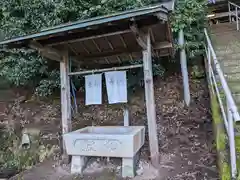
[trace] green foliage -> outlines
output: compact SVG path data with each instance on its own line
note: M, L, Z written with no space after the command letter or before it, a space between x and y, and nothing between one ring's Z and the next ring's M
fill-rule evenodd
M17 86L21 86L34 85L35 81L37 81L37 77L39 81L40 79L46 72L47 68L46 63L40 56L36 55L36 53L32 51L20 49L21 50L14 49L10 51L8 51L8 55L4 55L6 56L0 61L0 75L13 84Z
M57 146L53 146L47 145L48 146L40 145L39 136L32 137L34 136L29 134L31 142L30 147L31 148L27 149L21 148L21 139L13 132L8 131L5 129L1 129L0 132L0 141L1 145L0 150L0 172L4 172L4 170L13 170L16 172L18 172L22 170L31 168L34 165L39 162L43 162L46 158L52 155L54 151L58 148Z
M178 33L180 29L183 29L185 37L185 47L187 51L189 57L192 58L200 55L203 54L204 46L204 34L203 29L206 25L207 0L177 0L176 3L176 8L174 12L173 11L172 22L172 29L175 34L176 37L178 37L177 33ZM176 47L177 49L181 48L177 43Z
M223 166L221 168L222 172L221 173L222 175L221 180L230 180L231 178L231 172L230 165L226 162L222 162L221 166Z
M92 1L86 0L51 0L53 1L45 0L1 0L0 5L0 24L1 28L0 33L0 39L8 39L16 36L20 36L39 31L45 28L72 21L118 12L148 5L157 2L161 2L158 0L96 0ZM36 94L40 96L47 96L52 94L59 86L59 70L53 70L48 67L46 60L42 58L33 51L28 49L16 50L10 50L2 49L0 60L0 75L13 84L17 86L32 86L36 88ZM153 65L158 70L153 72L156 74L161 74L164 72L160 66L161 65Z
M59 71L55 70L54 70L50 72L47 78L43 79L40 80L38 87L36 87L36 95L40 96L41 97L46 97L52 94L53 94L54 90L59 89L60 87L60 76Z
M195 64L192 68L191 75L193 78L198 79L199 78L203 78L205 74L204 70L198 66L196 65Z
M144 75L142 69L132 69L134 70L129 70L128 79L128 88L134 90L136 86L144 86ZM153 76L163 76L165 72L165 68L159 63L161 61L158 59L153 59ZM139 61L130 61L130 64L134 65L135 64L141 64L143 63L142 60L137 60Z
M92 1L84 0L56 0L52 1L44 0L2 0L0 3L1 10L0 11L1 28L6 37L7 38L20 35L27 34L41 30L41 29L68 22L102 15L106 15L112 13L144 6L159 1L155 0L96 0Z

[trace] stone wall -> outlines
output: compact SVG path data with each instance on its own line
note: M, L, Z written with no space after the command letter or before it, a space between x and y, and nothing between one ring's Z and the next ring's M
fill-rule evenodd
M219 171L220 177L221 180L231 180L231 174L230 163L228 162L229 156L229 150L227 149L227 145L228 141L227 136L225 129L223 120L221 116L220 111L219 105L216 96L211 92L210 91L211 103L212 114L213 122L212 120L215 138L216 147L218 158L217 160L218 164Z

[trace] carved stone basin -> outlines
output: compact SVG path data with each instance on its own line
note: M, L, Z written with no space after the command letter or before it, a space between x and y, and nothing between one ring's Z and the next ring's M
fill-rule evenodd
M143 146L145 139L145 126L130 126L126 127L122 126L100 126L98 127L88 127L71 132L64 135L63 138L66 145L66 148L68 155L79 156L93 156L114 157L123 157L121 158L133 157L139 150Z

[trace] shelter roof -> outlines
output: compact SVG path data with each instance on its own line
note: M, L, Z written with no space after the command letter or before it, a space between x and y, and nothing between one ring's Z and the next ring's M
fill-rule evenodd
M69 54L75 62L77 61L83 64L93 64L98 63L102 64L109 63L122 62L129 59L133 60L138 59L141 55L142 48L144 48L144 39L141 39L145 33L150 32L153 47L156 56L167 56L172 54L172 35L168 20L169 18L169 14L173 9L174 5L174 1L158 4L147 7L137 9L99 17L64 24L49 28L44 29L40 32L11 39L0 42L0 45L5 45L9 47L30 47L36 49L49 59L61 61L62 51L67 49Z

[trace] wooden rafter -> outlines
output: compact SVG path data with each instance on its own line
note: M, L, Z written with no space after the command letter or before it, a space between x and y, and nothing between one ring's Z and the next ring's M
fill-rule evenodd
M107 56L106 58L105 56L105 60L109 65L110 63Z
M100 48L94 39L92 39L92 41L93 43L100 53L102 52L101 48ZM105 57L104 58L107 63L109 63L108 59Z
M127 47L126 42L125 41L121 34L119 35L121 40L121 41L123 44L126 49Z
M145 37L144 33L139 30L136 24L134 24L130 26L130 28L134 34L138 43L143 49L147 49L147 46Z
M84 41L88 40L95 39L99 38L104 37L112 36L120 34L130 33L132 31L129 29L125 29L127 30L123 30L115 32L108 33L99 35L93 35L89 37L78 38L76 39L66 41L55 43L51 43L47 45L49 46L59 45L61 44L72 43Z
M72 44L67 44L67 45L72 52L77 56L79 55L75 49L75 48L70 45Z
M83 45L81 44L82 47L84 51L88 54L90 54L89 50Z
M129 58L130 56L131 61L133 61L133 58L131 53L129 53Z
M110 48L113 50L114 50L114 48L112 44L108 39L106 36L106 39ZM117 58L119 62L120 64L121 62L121 60L119 56L117 56Z
M148 30L150 31L151 39L152 39L152 43L155 43L155 40L154 35L152 29Z
M125 48L127 48L127 47L126 43L121 34L119 35L122 43ZM129 54L128 54L131 60L132 62L133 60L133 58L130 52Z
M100 48L94 39L92 39L92 41L95 46L98 50L100 52L102 52Z
M127 55L126 54L141 52L143 50L139 47L134 49L129 47L130 48L124 48L114 49L114 51L103 51L98 53L90 54L86 56L79 56L79 59L90 60L98 58L103 58L113 56ZM160 42L162 43L158 43L152 46L154 50L164 49L172 47L172 44L168 42ZM161 54L161 56L166 56L166 54Z

